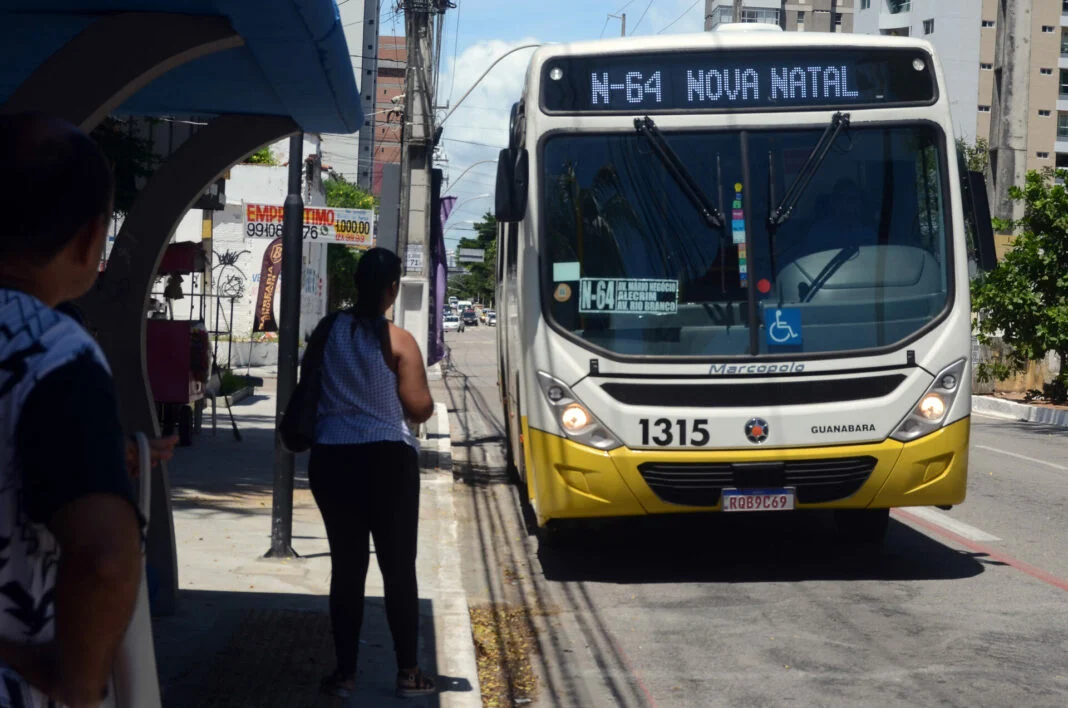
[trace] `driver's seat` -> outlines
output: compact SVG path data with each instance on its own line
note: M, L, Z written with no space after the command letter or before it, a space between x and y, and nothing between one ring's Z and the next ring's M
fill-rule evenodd
M826 250L804 255L783 266L778 274L776 295L784 302L801 302L809 292L812 304L829 303L839 304L872 302L877 299L875 290L880 290L878 299L887 300L897 298L920 297L944 291L944 278L937 260L926 250L909 246L885 245L881 246L861 246L855 255L840 265L813 295L810 290L820 273L838 254L839 250Z

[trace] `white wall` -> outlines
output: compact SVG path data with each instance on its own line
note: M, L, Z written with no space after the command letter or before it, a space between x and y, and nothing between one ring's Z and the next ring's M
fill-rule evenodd
M910 36L931 41L945 72L946 90L950 101L955 137L963 137L970 141L974 140L979 99L979 63L982 1L978 0L912 0ZM870 8L861 11L860 0L855 0L854 33L879 35L879 15L886 9L886 0L872 0ZM935 20L934 33L924 35L924 20Z
M252 332L263 257L272 239L246 238L243 228L244 203L253 203L282 205L288 190L288 163L289 139L270 146L279 166L251 165L236 165L230 171L230 177L226 184L226 208L213 212L213 228L212 235L214 292L239 292L235 302L232 326L234 338L249 338ZM302 340L326 313L327 265L327 247L323 244L305 244L302 256L301 336ZM203 213L200 209L193 209L186 214L176 231L174 241L201 241ZM225 299L219 323L215 325L216 310L213 299L207 299L205 317L210 329L226 329L230 318L229 303ZM175 302L176 316L187 317L192 284L189 276L183 276L183 291L187 299ZM304 157L318 153L320 144L318 136L306 134L304 142ZM325 195L320 190L304 201L310 206L325 205ZM279 287L276 291L274 310L276 320L281 321ZM219 257L230 253L238 258L231 266L222 264ZM196 292L200 293L203 278L196 279ZM165 283L161 280L154 289L161 291Z

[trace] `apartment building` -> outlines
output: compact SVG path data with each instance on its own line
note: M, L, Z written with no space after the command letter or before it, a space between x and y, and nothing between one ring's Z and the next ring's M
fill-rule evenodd
M859 33L924 37L934 45L944 68L956 136L972 141L980 137L989 141L991 152L991 204L995 217L1020 218L1021 209L1008 198L1009 187L1023 183L1027 171L1057 166L1068 170L1068 0L856 0L855 31Z
M980 72L992 70L992 44L989 58L982 58L981 46L984 39L993 40L993 32L983 24L984 4L994 4L997 0L919 0L856 0L854 31L859 34L920 37L933 43L943 66L956 136L972 142L978 134L986 138L989 114L979 113L983 104L989 109L989 101L980 100ZM988 121L981 120L985 114Z
M376 115L374 144L372 193L380 196L382 192L382 177L384 165L401 162L402 112L404 107L403 98L407 59L406 42L404 36L381 36L379 40L378 68L375 111Z
M741 10L741 22L775 24L788 31L833 32L853 32L853 0L744 0ZM712 31L721 24L734 22L734 0L706 0L705 31Z
M854 32L854 0L792 0L782 3L782 27L788 31L831 32L839 32L850 33Z
M1068 1L1046 0L983 0L983 63L990 68L980 72L980 125L989 137L991 156L992 208L995 216L1018 218L1022 217L1022 206L1009 198L1008 191L1011 186L1022 184L1027 172L1059 166L1068 169Z

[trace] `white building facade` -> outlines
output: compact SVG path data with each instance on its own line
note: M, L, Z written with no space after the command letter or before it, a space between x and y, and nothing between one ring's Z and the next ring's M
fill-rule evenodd
M955 136L973 142L977 133L977 117L980 103L979 92L981 36L983 20L983 3L979 0L855 0L854 17L854 32L858 34L910 36L925 39L933 44L943 67L951 107Z
M744 0L741 21L746 22L763 23L781 26L781 18L782 4L781 0ZM706 0L705 21L705 31L713 31L721 24L733 22L734 0Z
M255 334L254 328L264 256L273 239L251 237L245 232L244 217L246 204L283 205L288 191L288 139L270 146L277 165L239 164L230 169L226 185L225 208L209 212L192 208L180 223L174 238L175 243L184 241L201 242L211 249L211 281L208 287L209 296L202 298L207 278L202 275L183 276L183 299L173 301L175 319L202 319L210 331L232 331L232 366L270 364L277 360L272 336ZM305 243L303 247L300 337L303 342L327 311L327 244ZM320 176L305 174L302 180L305 206L325 206ZM318 136L306 135L304 139L304 165L309 165L307 157L319 155L320 145ZM281 322L280 293L285 284L281 280L274 294L273 311L276 321ZM219 364L226 366L228 346L219 346ZM153 291L162 292L166 279L161 279ZM233 301L232 318L230 306L231 297Z

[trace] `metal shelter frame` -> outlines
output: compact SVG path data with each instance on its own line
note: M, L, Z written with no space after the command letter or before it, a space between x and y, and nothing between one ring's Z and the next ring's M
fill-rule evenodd
M264 47L273 36L258 3L248 3L238 24L258 33L255 52L221 9L210 15L204 10L211 0L192 3L137 0L104 3L45 0L59 8L36 7L21 0L0 0L0 10L15 22L25 21L39 8L49 23L48 10L84 13L77 18L85 25L36 65L26 77L15 77L13 90L0 94L0 112L42 112L60 117L89 132L111 114L138 115L136 108L124 108L140 91L178 69L190 68L197 79L205 73L204 62L243 48L260 61L259 76L276 70L279 89L263 100L267 107L254 106L246 116L212 110L211 101L189 97L188 115L218 115L161 163L126 216L105 271L81 304L112 367L124 429L159 435L160 430L147 375L146 348L146 312L157 268L180 220L197 199L236 162L262 146L300 132L357 131L362 119L354 76L337 71L337 66L350 66L339 24L329 22L338 15L334 0L287 0L276 13L286 12L304 21L303 59L316 58L314 80L335 92L315 108L301 102L301 77L280 56L267 56ZM162 465L151 479L151 517L147 545L148 562L157 573L158 591L154 608L157 614L172 614L176 609L178 582L177 559L168 474ZM292 42L279 41L276 54L297 53ZM249 58L234 56L235 66L248 70ZM289 107L300 116L278 114L277 105ZM182 13L142 10L149 5L161 9L182 9ZM186 98L169 91L167 98L179 104ZM57 13L55 22L69 21L69 17ZM133 11L115 11L125 4ZM323 117L315 125L315 110ZM207 96L218 102L219 93Z

